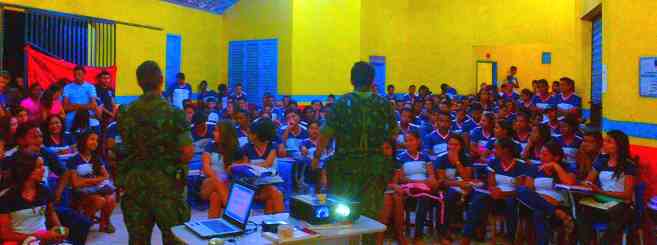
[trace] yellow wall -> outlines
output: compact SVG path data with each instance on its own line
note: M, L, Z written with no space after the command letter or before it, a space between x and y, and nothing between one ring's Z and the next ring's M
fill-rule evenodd
M413 82L408 80L409 76L406 65L409 61L408 47L412 41L409 37L409 4L407 0L392 1L382 0L362 0L361 23L361 59L367 61L370 56L384 56L386 59L386 80L388 84L394 84L397 88L397 92L403 92Z
M117 86L117 94L121 96L138 94L142 92L136 84L135 69L142 62L146 60L155 60L165 70L166 44L166 33L182 35L182 55L181 70L186 73L187 80L194 86L201 80L207 80L211 86L216 87L216 82L226 77L225 72L226 63L224 59L213 59L208 57L225 57L225 50L221 46L222 20L221 16L156 0L57 0L53 1L35 0L4 0L0 2L67 13L75 14L145 25L160 27L164 31L158 31L117 24L117 63L118 69Z
M334 0L330 1L320 0L306 0L302 1L294 1L293 14L293 57L292 94L309 95L325 95L331 93L341 94L352 90L350 79L350 70L355 61L359 60L360 56L361 35L360 20L361 2L352 0Z
M650 33L657 33L657 14L653 10L657 9L657 1L645 0L635 0L630 4L621 0L603 0L603 61L608 67L608 89L603 98L603 104L604 116L610 119L615 120L657 124L657 114L655 110L657 106L657 99L641 97L639 95L639 57L644 56L657 56L657 36Z
M278 39L279 50L278 67L278 82L279 94L289 94L292 89L292 1L288 0L241 0L223 15L223 35L222 50L228 50L228 41L241 40L264 39ZM223 52L221 57L224 62L225 71L228 69L226 64L228 59L226 52ZM227 80L227 76L223 75L222 79Z

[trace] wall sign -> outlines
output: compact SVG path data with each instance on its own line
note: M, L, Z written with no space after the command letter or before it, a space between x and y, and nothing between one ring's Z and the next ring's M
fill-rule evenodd
M639 65L639 78L640 96L647 97L657 97L657 57L641 57Z

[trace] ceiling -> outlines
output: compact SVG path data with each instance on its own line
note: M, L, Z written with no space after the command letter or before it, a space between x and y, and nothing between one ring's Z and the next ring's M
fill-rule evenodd
M162 0L164 1L188 7L202 10L210 12L217 14L222 14L232 6L240 0Z

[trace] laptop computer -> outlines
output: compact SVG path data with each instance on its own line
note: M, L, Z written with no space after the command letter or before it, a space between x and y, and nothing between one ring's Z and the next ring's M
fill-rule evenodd
M222 217L218 219L212 219L200 221L186 222L185 226L200 237L207 239L218 237L233 236L242 234L244 231L250 215L252 206L256 192L255 188L236 182L234 182L231 187L227 205Z

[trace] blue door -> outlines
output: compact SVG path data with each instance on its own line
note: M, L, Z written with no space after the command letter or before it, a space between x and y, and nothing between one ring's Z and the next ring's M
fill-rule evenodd
M590 114L591 124L596 127L600 127L602 119L602 86L603 72L602 49L603 45L602 41L602 20L600 16L592 22L592 60L591 75L592 73L591 82L591 116Z
M377 89L379 95L385 95L386 77L386 68L385 57L379 56L371 56L370 59L370 64L374 67L375 71L375 76L374 83Z
M277 80L278 76L278 42L275 38L265 40L251 40L229 41L228 54L228 84L231 89L237 84L242 84L247 96L247 102L252 104L261 105L265 94L270 94L276 97L278 88Z
M166 82L165 84L167 88L176 82L176 74L180 72L181 62L181 38L179 35L167 34L166 62L165 74L166 78Z

